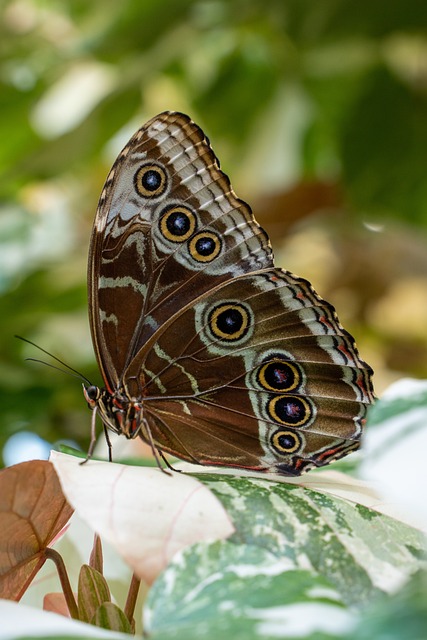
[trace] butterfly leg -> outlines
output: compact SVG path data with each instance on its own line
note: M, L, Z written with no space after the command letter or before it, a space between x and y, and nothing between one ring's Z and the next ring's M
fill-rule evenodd
M96 422L97 406L95 406L92 411L91 424L91 437L89 446L88 451L86 457L80 464L81 465L85 464L92 457L94 449L96 442ZM109 446L111 448L111 443L106 435ZM111 452L110 453L111 456Z
M96 442L96 420L97 406L92 410L91 427L91 437L89 446L86 458L79 464L82 465L92 458L94 449ZM109 462L113 462L112 453L112 444L108 432L108 430L105 424L103 424L104 433L106 441L108 448L108 456Z
M109 462L113 462L112 453L112 445L108 432L108 430L105 424L103 424L104 433L106 441L108 448L108 454Z
M157 465L163 473L171 476L172 474L168 470L164 468L161 462L161 458L163 459L168 467L173 470L171 466L167 461L161 451L157 449L152 436L151 430L148 423L144 417L143 421L148 440L153 454L156 461Z
M169 462L166 457L164 453L159 449L158 452L160 455L162 459L168 468L169 469L177 473L180 473L183 472L179 469L174 468Z

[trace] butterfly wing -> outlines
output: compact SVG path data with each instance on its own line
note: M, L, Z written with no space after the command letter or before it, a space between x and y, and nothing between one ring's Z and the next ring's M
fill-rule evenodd
M184 114L168 113L159 115L138 131L119 156L107 179L95 222L89 268L89 293L92 333L100 367L110 393L122 388L128 398L141 399L150 433L159 448L194 462L276 470L285 474L298 474L311 466L320 466L357 448L367 406L373 399L370 368L360 359L351 336L340 325L333 308L316 294L308 282L274 267L269 239L254 219L248 205L236 197L203 132ZM147 437L146 426L140 434Z
M218 161L201 129L183 114L166 112L155 117L137 132L121 152L111 170L101 196L92 233L88 279L90 324L98 362L107 387L112 390L120 386L125 368L153 333L181 308L190 303L213 286L243 273L272 266L273 261L269 238L255 220L248 205L235 196L227 176L220 170Z

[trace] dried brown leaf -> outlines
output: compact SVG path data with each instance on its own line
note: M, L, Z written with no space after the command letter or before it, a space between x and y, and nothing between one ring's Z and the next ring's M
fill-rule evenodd
M67 502L62 492L60 484L54 468L50 461L34 460L15 465L0 471L0 598L19 600L34 577L46 560L44 551L65 525L73 513L73 509Z

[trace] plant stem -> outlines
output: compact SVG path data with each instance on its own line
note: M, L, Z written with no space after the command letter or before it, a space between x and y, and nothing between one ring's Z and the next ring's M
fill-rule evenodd
M65 598L70 614L71 618L78 620L79 618L78 608L71 587L65 565L61 555L55 550L49 547L45 548L45 556L50 559L55 563Z
M125 605L124 612L130 623L132 624L133 617L137 598L139 590L140 584L140 579L133 573L129 589L127 600Z

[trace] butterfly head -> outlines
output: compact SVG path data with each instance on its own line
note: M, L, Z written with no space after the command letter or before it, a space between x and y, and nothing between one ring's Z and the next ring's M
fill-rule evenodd
M128 439L132 439L136 437L140 431L142 422L142 404L130 398L126 395L118 391L113 394L106 389L101 389L94 385L87 386L83 384L83 393L90 409L96 410L105 426L120 435L125 435Z
M95 409L96 406L101 395L101 390L97 386L93 385L87 385L83 384L83 391L85 399L90 409Z

